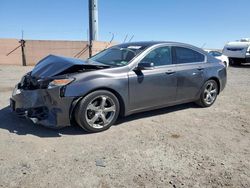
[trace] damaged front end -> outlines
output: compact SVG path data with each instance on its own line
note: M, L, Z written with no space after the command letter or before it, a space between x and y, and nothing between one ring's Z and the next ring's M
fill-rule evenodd
M64 86L60 87L53 87L49 88L49 84L53 81L50 79L46 79L43 81L34 79L29 73L24 76L20 83L18 83L13 92L12 96L10 100L10 105L12 109L17 115L25 117L31 119L34 123L41 124L48 127L53 128L58 128L68 126L70 126L70 121L69 114L71 105L74 99L73 97L63 97Z
M10 104L12 111L16 112L17 115L31 119L34 123L43 125L47 127L54 128L59 128L71 125L70 115L72 103L77 98L73 97L65 97L64 95L67 85L74 81L74 74L92 71L99 69L106 68L101 65L95 65L76 59L62 57L50 55L42 60L36 65L32 71L26 74L16 86L13 92L10 100Z

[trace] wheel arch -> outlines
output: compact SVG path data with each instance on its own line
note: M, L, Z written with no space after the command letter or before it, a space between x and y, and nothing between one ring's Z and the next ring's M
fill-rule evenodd
M73 101L71 105L70 114L70 119L74 121L73 114L77 106L82 99L89 94L93 92L101 90L105 90L110 92L116 96L119 102L120 108L119 116L124 116L125 114L125 104L124 100L120 94L118 93L120 92L118 92L113 89L106 87L100 87L89 91L89 92L82 96L76 97Z
M216 77L212 77L208 79L207 78L206 82L209 80L213 80L217 83L218 87L218 96L220 93L221 85L219 79Z

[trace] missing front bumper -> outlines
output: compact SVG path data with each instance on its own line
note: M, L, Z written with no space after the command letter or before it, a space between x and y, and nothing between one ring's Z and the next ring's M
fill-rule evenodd
M31 119L34 123L43 125L47 127L54 128L59 128L69 126L71 125L70 120L70 111L71 105L74 99L75 98L69 97L60 97L60 88L47 89L27 90L21 90L17 93L13 92L12 98L10 100L10 105L13 111L19 116Z

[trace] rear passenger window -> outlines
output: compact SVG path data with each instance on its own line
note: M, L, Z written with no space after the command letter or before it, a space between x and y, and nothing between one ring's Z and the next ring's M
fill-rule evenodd
M203 62L205 60L205 56L200 53L190 49L181 47L175 47L175 51L176 61L177 64L190 63L199 62Z

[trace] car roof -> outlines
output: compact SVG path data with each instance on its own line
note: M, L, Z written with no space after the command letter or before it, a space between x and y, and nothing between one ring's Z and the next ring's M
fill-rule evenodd
M140 47L141 50L143 50L150 47L155 45L162 44L174 45L187 47L195 49L200 52L203 51L203 50L195 46L188 44L178 42L166 41L142 41L138 42L132 42L119 44L113 47L124 48L132 47L136 49L136 47Z
M167 42L153 41L142 41L138 42L135 42L123 43L116 46L121 47L137 46L148 47L158 44L165 43Z
M141 41L139 42L134 42L124 43L116 45L118 47L124 48L126 47L133 46L137 46L148 47L153 46L159 44L173 44L178 45L193 46L188 44L178 42L164 41Z

